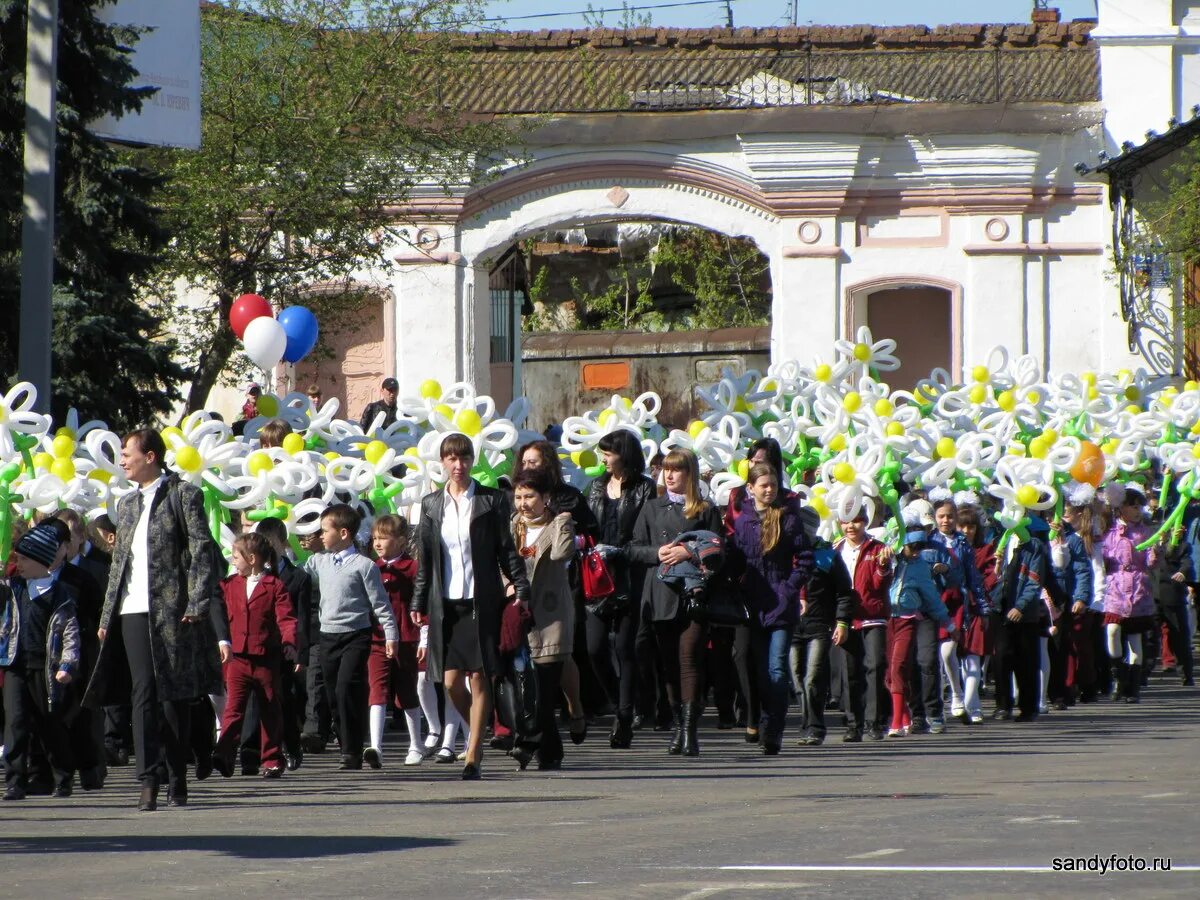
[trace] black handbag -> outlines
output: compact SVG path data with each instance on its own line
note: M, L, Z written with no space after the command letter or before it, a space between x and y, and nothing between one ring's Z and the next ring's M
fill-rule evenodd
M732 579L718 575L709 584L704 591L687 595L684 599L685 612L693 621L722 626L744 626L750 623L750 612L744 600L740 585Z
M514 655L508 669L498 681L495 690L496 711L501 723L520 738L535 738L540 732L538 706L539 702L537 677L527 646L522 646Z

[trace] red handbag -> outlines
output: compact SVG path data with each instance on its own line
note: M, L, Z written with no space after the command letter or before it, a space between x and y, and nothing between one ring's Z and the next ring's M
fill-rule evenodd
M588 537L586 542L581 562L581 577L584 594L588 601L598 601L615 593L616 589L614 581L602 554L596 549L594 539Z

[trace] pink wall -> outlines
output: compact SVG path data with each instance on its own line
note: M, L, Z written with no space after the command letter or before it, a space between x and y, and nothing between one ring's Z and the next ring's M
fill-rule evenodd
M395 353L393 303L390 297L379 297L377 302L369 301L353 312L352 321L333 325L328 330L321 321L321 337L318 349L296 366L295 390L304 391L314 382L322 389L325 400L336 397L341 403L339 416L357 421L367 404L379 398L380 384L385 377L393 376Z

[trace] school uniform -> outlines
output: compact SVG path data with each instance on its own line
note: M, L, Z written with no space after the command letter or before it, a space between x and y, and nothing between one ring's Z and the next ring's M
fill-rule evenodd
M230 767L241 737L247 702L252 692L257 695L263 740L262 765L270 770L284 767L281 745L283 727L280 697L284 647L296 647L296 621L291 600L281 580L269 572L258 578L247 578L236 574L224 580L221 601L227 621L227 631L219 634L221 644L228 646L232 655L224 667L226 699L221 735L213 751L213 757L227 761Z
M417 572L417 561L405 554L390 560L376 560L375 564L388 595L399 634L399 640L394 657L390 661L386 656L386 636L382 624L376 620L373 625L371 648L368 660L369 705L394 706L404 710L420 707L417 692L417 647L420 640L420 627L414 624L408 611Z

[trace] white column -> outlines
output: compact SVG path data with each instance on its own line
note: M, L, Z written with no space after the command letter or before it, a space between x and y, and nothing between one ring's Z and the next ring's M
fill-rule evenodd
M782 245L772 257L773 302L772 307L771 358L773 363L794 359L808 366L814 357L831 358L833 342L841 336L840 321L843 311L840 265L843 258L836 219L785 220L780 223Z
M447 385L461 379L464 371L463 309L469 270L450 263L402 264L393 283L395 298L395 343L396 353L395 370L402 396L416 396L421 382L431 378Z

